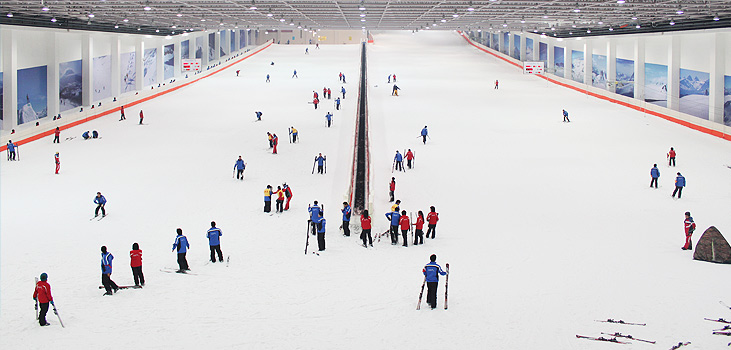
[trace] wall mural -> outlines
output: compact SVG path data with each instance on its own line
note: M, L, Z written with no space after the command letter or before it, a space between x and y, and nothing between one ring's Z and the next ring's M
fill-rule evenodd
M181 42L181 59L188 59L190 58L189 49L189 45L190 41L188 40L186 40Z
M645 97L645 101L663 107L667 107L667 93L668 69L666 65L655 64L649 63L645 63L645 92L644 90Z
M724 76L724 124L731 127L731 76ZM0 72L0 83L2 75ZM2 108L0 103L0 113ZM1 96L1 89L0 91L0 98Z
M112 96L111 86L111 58L110 54L105 56L96 57L92 59L93 82L93 95L92 97L93 101L98 101Z
M157 83L157 49L155 48L144 50L143 67L143 86L148 86Z
M244 49L246 46L247 40L247 32L244 30L239 30L240 40L239 45L239 49Z
M554 59L555 75L562 77L566 76L565 75L565 70L564 72L565 66L565 59L564 55L565 51L563 47L555 46L554 47Z
M572 50L571 55L571 66L572 80L582 83L584 83L585 64L584 57L584 52L580 51Z
M35 121L47 116L47 66L40 66L31 68L17 70L17 125Z
M174 76L174 44L170 44L163 47L163 77L165 80L172 79Z
M129 92L135 90L136 75L135 58L136 55L134 51L129 53L124 53L120 55L120 70L121 82L120 80L121 88L121 93Z
M603 55L598 55L592 54L592 86L601 88L606 90L607 86L606 84L607 80L607 68L608 70L607 61L607 56Z
M521 37L518 35L514 35L514 46L512 54L512 57L519 60L520 58L520 47Z
M219 57L223 57L223 56L227 55L227 53L225 49L227 40L227 30L223 30L219 32L220 34Z
M526 43L525 56L525 60L531 61L535 60L533 50L534 40L530 38L525 38Z
M208 36L208 61L210 62L214 60L215 58L215 33L210 33Z
M204 50L203 52L204 37L197 37L195 41L195 58L198 59L202 59Z
M629 97L634 98L634 60L629 60L617 58L616 61L616 75L615 80L617 83L615 90L616 93L625 96Z
M709 119L709 97L710 75L709 73L685 69L680 68L679 95L679 111L707 120Z
M495 33L493 33L492 36L491 44L491 48L495 50L499 50L499 34Z
M539 56L538 60L541 61L545 62L545 66L548 70L548 47L547 43L539 42Z
M238 50L237 46L236 48L235 32L233 31L231 31L229 36L230 38L230 52L232 53Z
M3 107L3 98L4 100L3 91L3 74L4 73L0 72L0 130L2 130L2 126L4 118Z
M502 52L509 55L510 54L509 49L509 33L503 33L503 44L501 48L502 49L501 52Z
M72 108L77 107L82 105L82 61L80 60L59 63L59 111L63 112Z

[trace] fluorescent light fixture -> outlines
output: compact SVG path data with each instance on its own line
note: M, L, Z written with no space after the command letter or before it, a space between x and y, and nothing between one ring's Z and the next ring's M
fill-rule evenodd
M115 24L114 28L117 29L119 28L119 25Z
M285 20L286 19L282 18L281 17L280 22L285 22Z
M48 7L44 5L41 10L42 11L46 12L50 10L49 9Z
M442 18L444 19L441 19L441 22L444 23L446 22L446 19ZM12 17L11 13L10 15L9 13L9 17Z
M638 23L635 28L640 29L641 27Z
M669 23L669 25L672 25L670 26L675 25L674 19L673 21L672 19Z
M124 22L126 23L130 21L126 18L124 18L123 21Z
M633 20L637 20L637 16L635 15L634 15L630 18Z
M159 33L161 31L158 29L156 29L156 33Z
M611 27L610 26L608 30L611 31L615 30Z
M359 21L364 22L366 21L365 18L360 18L362 19Z
M526 22L524 18L521 18L520 23L525 23Z
M152 8L148 5L146 5L143 9L146 11L150 11L151 9Z
M362 13L358 16L363 17L367 16L366 15L365 13Z
M56 21L57 23L57 20L54 16L51 20L51 22L55 23Z
M625 0L617 0L617 3L620 4L624 4L625 2Z
M181 17L184 15L181 13L176 14L177 17Z
M202 22L203 22L207 21L204 19L199 20Z
M174 29L178 27L176 25L172 25L171 28Z
M715 21L719 21L721 19L717 16L718 15L714 16L713 20Z
M675 12L679 15L680 15L684 14L684 10L681 8L677 8L679 9Z
M267 14L268 17L272 17L273 15L271 8Z
M96 16L92 13L89 13L87 16L90 18L94 18Z
M587 33L591 33L591 30L590 29L585 32Z
M255 2L256 1L252 0L251 5L249 9L251 10L255 10L258 8L255 6Z

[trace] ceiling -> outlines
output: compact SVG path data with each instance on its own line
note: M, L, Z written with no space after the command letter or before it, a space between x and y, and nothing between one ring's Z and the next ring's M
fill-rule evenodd
M234 0L146 0L138 1L116 0L2 0L0 4L0 24L4 24L160 35L180 34L184 31L243 28L260 29L355 29L380 30L489 30L530 31L560 37L637 33L641 32L731 27L731 0L682 1L678 0L550 0L546 1L506 0L459 1L451 0Z

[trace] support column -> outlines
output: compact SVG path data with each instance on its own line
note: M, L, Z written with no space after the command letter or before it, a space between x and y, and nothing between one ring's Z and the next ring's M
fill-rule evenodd
M565 45L564 50L564 78L571 80L572 80L572 46L568 41L564 41Z
M518 59L522 61L526 61L527 59L526 51L527 43L527 35L526 33L522 33L521 40L520 45L519 43L520 53Z
M533 56L530 60L536 61L540 61L540 38L537 34L536 36L533 40Z
M679 73L680 65L680 37L676 35L671 35L670 44L668 48L668 73L667 96L667 107L673 110L679 110L679 89L680 71Z
M610 38L607 43L606 47L607 63L607 81L616 81L616 39ZM607 90L611 92L616 92L616 84L611 84L607 86Z
M221 57L220 55L221 37L220 31L215 31L214 34L214 61L220 61Z
M203 43L201 62L201 67L202 71L205 71L209 63L208 57L209 43L208 37L208 33L204 31L204 32L199 33L202 35L202 45ZM194 46L194 53L196 49L197 51L197 47ZM194 41L194 43L197 42L197 37Z
M548 72L549 70L555 74L555 60L554 47L555 47L553 39L547 39L546 44L547 42L547 67L545 67Z
M135 71L136 69L135 77L136 75L135 84L135 90L142 90L144 86L144 53L145 47L144 42L142 37L137 37L135 45Z
M92 65L93 39L90 34L86 33L82 35L82 106L90 106L93 102L93 90Z
M113 98L119 97L121 90L121 69L120 65L121 43L118 35L111 38L111 55L110 59L111 69L111 94Z
M584 41L583 49L584 53L584 75L583 79L585 84L593 86L593 82L592 80L593 76L592 72L593 66L593 44L591 40L587 38Z
M157 39L156 51L157 49L156 72L157 70L156 82L161 85L164 81L164 46L172 41L165 39L161 37Z
M17 126L17 111L18 107L17 102L17 44L15 40L14 30L9 26L5 26L0 30L2 49L0 52L3 56L3 114L2 129L9 131Z
M643 37L636 37L634 45L634 79L635 77L634 85L634 98L644 101L644 94L645 72L645 43Z
M175 36L175 40L173 53L174 59L173 57L174 63L174 78L181 76L182 70L182 65L181 61L182 57L182 42L188 37L184 37L181 35L177 35L179 36Z
M511 32L510 31L508 35L509 43L508 41L508 46L506 54L511 57L513 53L515 45L514 34Z
M717 123L724 124L724 83L726 51L724 44L725 40L725 33L712 33L712 45L710 55L710 76L709 99L709 120Z
M60 101L59 92L59 84L60 80L59 73L58 42L57 38L58 34L54 32L49 32L47 36L47 48L48 52L51 56L49 59L49 63L47 67L47 116L51 119L59 113L59 99Z
M237 52L241 50L240 43L241 32L239 29L235 29L232 34L234 35L234 37L235 47Z

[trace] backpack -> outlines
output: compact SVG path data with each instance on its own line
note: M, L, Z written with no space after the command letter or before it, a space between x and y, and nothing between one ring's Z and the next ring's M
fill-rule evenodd
M287 187L284 192L286 197L288 198L292 197L291 191L289 187Z

